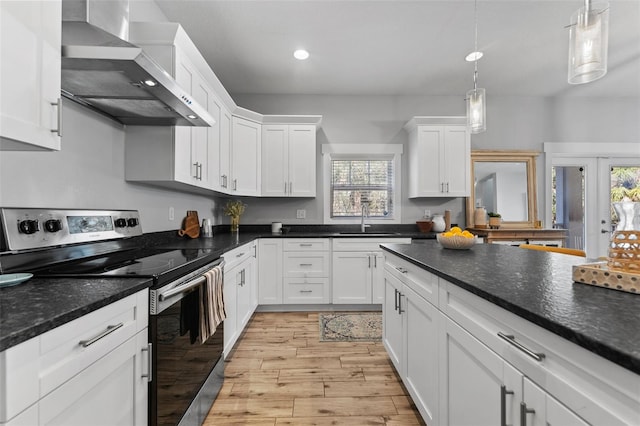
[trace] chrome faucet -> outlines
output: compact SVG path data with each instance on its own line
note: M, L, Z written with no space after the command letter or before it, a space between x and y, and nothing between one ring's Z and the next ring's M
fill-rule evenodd
M365 224L365 216L368 217L369 215L369 208L368 204L363 203L361 206L361 232L364 233L367 227L368 227L372 226L368 224Z

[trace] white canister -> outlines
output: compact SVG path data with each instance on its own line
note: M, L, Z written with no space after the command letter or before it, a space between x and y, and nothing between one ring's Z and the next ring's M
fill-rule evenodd
M272 233L275 234L280 234L282 231L282 223L280 222L272 222Z
M213 237L212 227L212 223L210 219L206 218L204 218L202 222L201 236L206 238Z
M440 214L434 214L432 220L433 224L432 228L432 232L442 232L445 230L446 226L444 218L444 216Z

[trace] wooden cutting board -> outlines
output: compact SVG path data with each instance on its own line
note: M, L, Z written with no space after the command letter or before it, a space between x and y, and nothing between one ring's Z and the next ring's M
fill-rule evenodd
M182 228L178 231L178 235L181 236L187 235L191 238L198 238L200 234L200 228L198 215L197 211L187 211L187 215L183 221Z

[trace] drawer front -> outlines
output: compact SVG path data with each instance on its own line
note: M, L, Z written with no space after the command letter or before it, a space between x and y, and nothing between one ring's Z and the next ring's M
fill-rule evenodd
M301 251L328 251L330 247L330 239L317 238L319 239L286 239L283 245L283 249L285 252L290 251L298 252Z
M368 237L366 238L334 238L332 244L333 251L381 251L380 244L391 243L406 244L411 243L411 238L378 238Z
M384 251L385 259L385 270L389 273L395 276L419 295L434 305L438 307L438 277L435 275L418 267L407 261Z
M229 269L242 262L248 258L255 256L257 251L255 242L251 242L224 253L222 256L226 263L225 269Z
M48 332L41 336L40 355L40 397L44 396L96 361L104 356L113 349L135 335L139 327L138 321L148 321L148 305L139 306L138 301L148 299L148 289L141 294L147 295L143 299L134 294L111 304Z
M288 278L284 280L283 298L285 304L305 304L330 303L329 292L329 278L301 279L296 279Z
M283 271L285 277L329 277L329 266L330 258L328 252L318 252L314 253L308 252L297 253L291 252L284 252L284 266Z

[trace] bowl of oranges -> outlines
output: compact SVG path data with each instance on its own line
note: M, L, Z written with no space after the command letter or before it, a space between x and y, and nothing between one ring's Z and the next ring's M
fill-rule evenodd
M471 233L456 226L451 228L451 230L446 232L436 234L437 241L441 244L443 248L464 250L469 249L475 245L477 241L477 237Z

